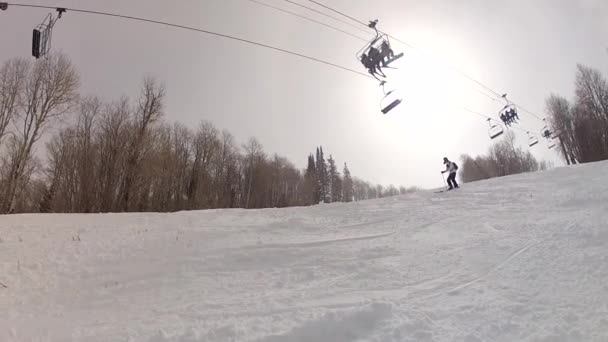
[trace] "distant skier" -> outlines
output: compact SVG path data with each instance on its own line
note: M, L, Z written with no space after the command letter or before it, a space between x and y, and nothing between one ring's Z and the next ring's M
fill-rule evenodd
M459 186L456 181L456 176L458 168L457 164L453 162L449 161L447 157L443 157L443 162L446 166L446 170L442 171L442 174L448 172L449 172L449 176L447 180L449 186L448 190L451 190L455 188L459 188Z

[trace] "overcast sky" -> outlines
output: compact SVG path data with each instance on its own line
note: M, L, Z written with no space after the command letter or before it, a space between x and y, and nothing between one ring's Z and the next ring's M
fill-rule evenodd
M451 65L498 91L539 116L545 116L544 100L552 91L572 98L576 64L581 63L607 72L608 66L608 0L321 0L327 4L362 20L379 19L381 29L418 48L414 50L394 41L393 49L405 53L391 79L403 91L404 103L386 116L379 112L380 90L376 82L345 71L262 48L210 36L167 27L104 17L68 12L56 25L53 37L53 50L69 54L81 74L83 94L95 94L107 99L115 99L123 95L136 98L142 77L152 74L167 85L166 120L182 122L194 128L200 120L209 120L219 128L230 130L241 143L251 136L257 137L268 152L282 154L303 168L308 154L320 145L340 163L347 162L353 175L376 183L428 187L441 185L442 156L456 160L463 153L475 155L485 152L490 145L485 119L463 111L463 107L494 116L502 105L478 93L481 88L455 72ZM13 2L80 8L138 16L211 30L273 45L363 71L354 54L365 44L357 39L296 17L243 0L44 0L15 1ZM30 57L31 30L50 11L12 7L0 14L0 61L19 56ZM279 0L259 0L326 22L367 38L372 35ZM562 163L543 143L531 149L536 157ZM543 123L522 112L520 127L538 132ZM527 147L525 133L518 133L518 142ZM315 5L305 0L294 0L310 6Z

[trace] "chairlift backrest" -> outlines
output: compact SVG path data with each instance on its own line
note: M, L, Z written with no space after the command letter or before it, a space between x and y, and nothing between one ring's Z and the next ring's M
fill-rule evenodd
M503 134L504 131L502 127L499 123L495 122L489 118L488 117L488 122L490 127L488 133L491 139L494 139L499 136Z
M377 36L368 43L361 49L358 51L357 56L358 59L361 60L361 57L365 54L369 56L369 51L370 53L371 48L376 48L374 49L380 50L383 43L388 43L390 47L389 37L385 34L378 34Z
M512 104L507 104L501 109L499 113L500 115L509 113L512 109L516 114L517 112L517 108Z

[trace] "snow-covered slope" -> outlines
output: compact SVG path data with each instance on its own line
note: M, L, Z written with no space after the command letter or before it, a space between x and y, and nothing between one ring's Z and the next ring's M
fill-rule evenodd
M474 183L449 193L426 192L359 203L257 211L227 210L165 214L21 215L0 217L0 281L6 288L0 286L0 341L260 341L608 341L608 163L604 162Z

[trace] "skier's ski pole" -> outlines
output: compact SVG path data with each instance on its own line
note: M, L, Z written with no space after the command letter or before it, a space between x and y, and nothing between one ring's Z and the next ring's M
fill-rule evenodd
M444 184L447 188L447 184L445 180L444 174L442 171L441 176L442 174L442 179L444 183Z

